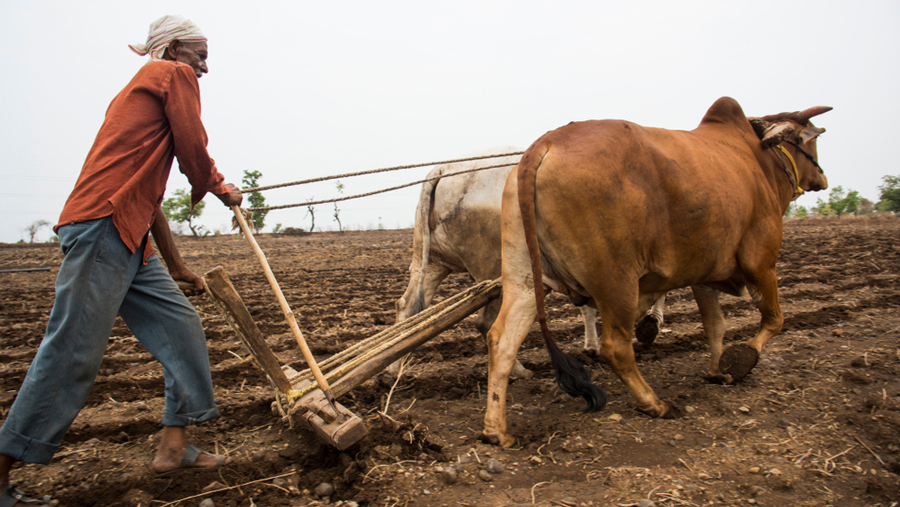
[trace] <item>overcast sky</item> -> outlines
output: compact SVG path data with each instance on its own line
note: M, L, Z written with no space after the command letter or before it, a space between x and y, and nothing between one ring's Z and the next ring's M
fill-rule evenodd
M750 117L827 105L835 109L814 121L829 131L819 139L820 160L832 187L840 185L874 201L883 175L900 173L889 148L900 102L897 91L900 47L900 3L894 1L740 2L469 1L353 2L70 1L0 2L0 95L4 100L0 122L0 216L0 243L23 239L25 227L40 219L55 224L100 125L109 102L147 60L129 51L127 44L145 41L150 22L164 14L180 14L196 22L209 38L209 73L200 80L204 122L210 138L209 150L227 181L239 183L245 169L261 171L265 185L320 176L447 159L497 145L527 146L544 133L574 120L620 118L648 126L688 130L695 128L709 106L721 95L735 97ZM351 228L411 227L419 188L413 188L340 204L342 222ZM430 167L343 180L345 196L422 179ZM267 204L288 204L337 196L334 182L266 191ZM210 230L229 227L231 213L209 196L201 222ZM266 224L309 228L304 209L270 212ZM316 229L337 229L330 204L317 207ZM173 167L167 190L188 188L188 180ZM811 206L828 191L801 196L800 204Z

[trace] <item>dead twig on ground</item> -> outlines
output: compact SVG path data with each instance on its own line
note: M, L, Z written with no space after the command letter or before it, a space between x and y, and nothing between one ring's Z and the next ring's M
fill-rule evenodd
M538 455L546 457L546 456L541 453L541 449L546 446L550 444L552 440L559 432L554 432L549 438L547 443L540 445L536 451Z
M879 463L884 466L885 464L883 460L866 444L857 436L853 437L870 453L877 459Z
M261 484L264 486L269 486L281 490L287 494L289 494L291 493L288 489L278 486L274 484L266 483Z
M696 507L698 505L691 502L681 499L669 494L663 493L656 494L661 497L667 501L672 501L677 503L681 505L685 505L692 506Z
M69 451L61 453L57 453L54 457L57 459L67 456L71 455L85 452L89 450L90 449L81 449L77 450Z
M402 378L404 370L411 360L411 354L408 354L399 360L399 366L396 378L386 398L382 412L387 416L388 408L390 405L390 400L397 386Z
M812 455L812 453L813 449L811 447L806 453L795 460L794 463L795 465L799 465L807 458Z
M259 479L241 484L236 486L231 486L224 488L215 489L196 495L189 496L160 505L159 507L167 507L168 505L172 505L196 498L200 498L212 494L239 488L250 485L282 478L297 473L297 470L291 470L290 472L279 475L275 475L271 477L267 477L264 479Z
M531 491L532 504L536 504L535 493L535 489L539 486L551 483L553 481L543 481L545 482L536 483L536 484L532 486Z
M367 472L363 478L363 480L373 480L369 479L369 475L377 469L384 467L389 467L395 465L399 465L405 463L419 463L414 460L404 460L396 462L387 464L375 465L373 467L369 472ZM374 459L372 462L374 463Z
M820 471L829 476L835 470L837 466L834 459L844 455L856 447L852 446L846 450L842 452L826 458L822 465L822 469Z

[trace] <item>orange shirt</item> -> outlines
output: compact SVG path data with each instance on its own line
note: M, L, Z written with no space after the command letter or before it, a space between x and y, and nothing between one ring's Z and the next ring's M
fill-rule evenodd
M199 202L208 191L218 194L227 192L223 177L217 170L206 149L208 139L200 117L201 110L198 80L192 67L177 61L150 61L140 69L131 81L111 102L102 125L54 230L63 225L111 216L124 244L134 253L146 236L161 204L174 157L178 158L180 171L186 175L192 187L192 206ZM144 261L153 252L148 242L144 255Z

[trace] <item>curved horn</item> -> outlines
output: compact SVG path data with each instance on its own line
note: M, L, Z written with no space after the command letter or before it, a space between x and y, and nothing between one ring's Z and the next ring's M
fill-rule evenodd
M828 106L816 106L807 109L799 113L799 117L802 121L800 123L805 125L811 118L825 113L833 109L832 107Z

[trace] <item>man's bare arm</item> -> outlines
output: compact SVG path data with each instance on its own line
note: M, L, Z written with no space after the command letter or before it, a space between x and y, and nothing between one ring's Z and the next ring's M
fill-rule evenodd
M150 229L161 256L165 262L173 279L187 282L193 284L197 290L202 290L203 286L202 279L192 271L186 267L180 254L174 242L167 219L161 207L157 212L153 223Z

